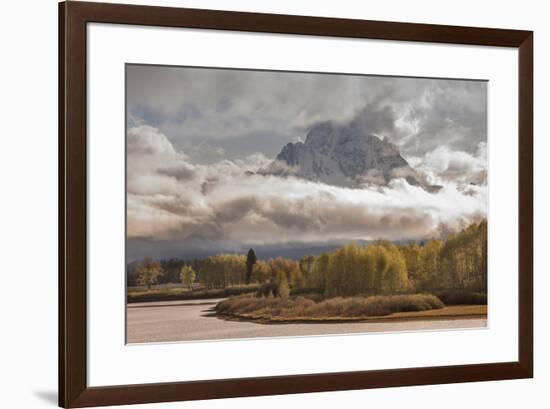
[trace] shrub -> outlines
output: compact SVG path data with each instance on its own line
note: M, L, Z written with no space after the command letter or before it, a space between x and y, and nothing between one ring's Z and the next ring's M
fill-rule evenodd
M275 284L270 281L266 282L264 282L259 288L257 292L257 296L262 297L260 296L266 297L275 293L277 289Z
M418 294L414 295L377 296L365 297L350 297L346 298L338 297L317 302L311 299L302 297L292 298L271 298L248 296L243 296L224 300L217 304L216 309L218 313L227 315L240 316L263 319L275 319L279 318L294 319L353 318L365 318L373 316L382 316L397 312L421 311L444 308L443 302L433 295Z

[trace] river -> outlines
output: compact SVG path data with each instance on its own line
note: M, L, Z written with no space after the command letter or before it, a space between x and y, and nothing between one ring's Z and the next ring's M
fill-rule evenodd
M479 318L467 319L415 320L392 322L374 322L315 324L300 323L292 324L264 324L249 322L224 320L213 316L209 310L220 300L202 300L137 303L129 304L127 308L127 343L165 342L245 338L268 337L278 337L379 332L432 330L443 329L478 328L487 326L487 320Z

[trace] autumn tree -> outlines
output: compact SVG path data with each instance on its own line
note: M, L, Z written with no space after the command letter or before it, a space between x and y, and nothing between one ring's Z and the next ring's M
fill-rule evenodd
M442 246L440 253L440 269L446 280L446 287L468 289L474 291L481 291L485 292L487 289L487 222L483 221L478 224L472 224L460 232L449 236Z
M331 257L329 253L324 253L315 258L311 271L310 275L308 277L308 284L310 287L315 288L321 293L325 293L327 289L327 281L328 270L330 262L330 257Z
M303 278L299 269L298 264L296 261L280 257L268 260L268 264L271 277L269 281L270 287L274 293L274 295L283 296L288 292L287 297L290 292L290 287L295 288L298 286L303 286Z
M150 289L152 285L157 284L159 277L163 275L163 270L159 261L155 260L150 257L146 257L138 266L136 270L137 274L137 281L139 285L147 286L148 289Z
M287 281L290 281L291 277L295 272L299 271L298 263L296 261L280 257L269 260L269 264L271 269L272 277L276 278L278 273L282 272L286 275Z
M288 281L287 276L282 270L279 270L276 277L276 288L277 296L281 297L282 298L288 298L288 297L290 293L290 289Z
M309 281L309 276L311 275L315 260L315 257L312 255L307 255L309 256L305 256L300 259L298 264L301 272L305 281Z
M218 254L218 255L207 257L201 264L200 275L201 283L208 288L223 288L227 286L244 284L246 280L246 256L237 254Z
M372 281L371 292L375 294L382 293L383 289L383 282L386 271L388 267L388 263L389 259L386 248L380 245L373 245L368 247L371 252L371 256L373 259L374 268L372 274Z
M399 249L403 256L405 261L408 277L412 284L414 284L418 278L419 273L421 265L420 260L420 247L418 243L414 241L410 241L407 245L399 246Z
M305 279L303 274L300 269L293 269L290 274L290 286L293 288L303 288L305 285Z
M405 260L401 252L400 252L395 245L387 247L388 263L384 272L383 281L383 289L385 293L393 294L409 290L410 286L407 272L407 268Z
M191 266L187 265L185 265L181 267L180 274L180 280L183 285L189 288L192 288L192 284L193 284L196 278L196 274L194 270Z
M257 282L261 284L269 280L271 276L271 269L269 265L266 261L258 260L255 265L253 270L252 279Z
M420 266L418 273L417 282L419 289L426 290L442 288L444 286L445 278L442 273L444 272L441 267L440 258L441 251L443 247L443 241L434 239L428 241L421 247L419 260Z

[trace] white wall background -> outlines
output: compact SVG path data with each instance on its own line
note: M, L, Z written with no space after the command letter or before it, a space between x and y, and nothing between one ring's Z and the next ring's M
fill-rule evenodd
M57 6L54 0L28 0L23 2L2 2L0 84L2 131L0 138L0 344L0 408L55 408L57 397ZM535 30L535 357L535 380L525 380L344 392L148 405L152 408L249 408L312 407L319 408L400 407L430 409L476 408L481 407L514 408L518 407L547 408L550 401L547 391L550 380L550 330L548 326L550 267L546 254L545 233L550 227L550 216L544 210L550 208L550 195L546 176L550 169L550 161L544 159L550 150L550 123L546 119L550 103L550 54L550 14L543 1L465 0L458 2L390 0L373 2L346 0L321 2L313 0L164 0L125 1L134 3L341 17L526 29Z

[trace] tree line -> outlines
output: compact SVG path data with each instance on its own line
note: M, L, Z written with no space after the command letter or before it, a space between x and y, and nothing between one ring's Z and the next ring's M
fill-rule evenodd
M252 248L246 254L219 254L200 260L185 261L176 259L158 261L147 258L128 267L128 285L149 285L168 282L181 282L190 288L194 282L206 288L221 288L252 283L262 284L262 294L286 297L292 291L308 290L328 297L349 296L364 294L392 294L460 289L483 292L487 291L487 221L471 225L459 232L443 238L419 242L414 241L404 244L397 244L386 241L380 241L363 245L352 243L340 247L333 251L314 256L306 256L297 261L280 257L267 260L258 260Z

